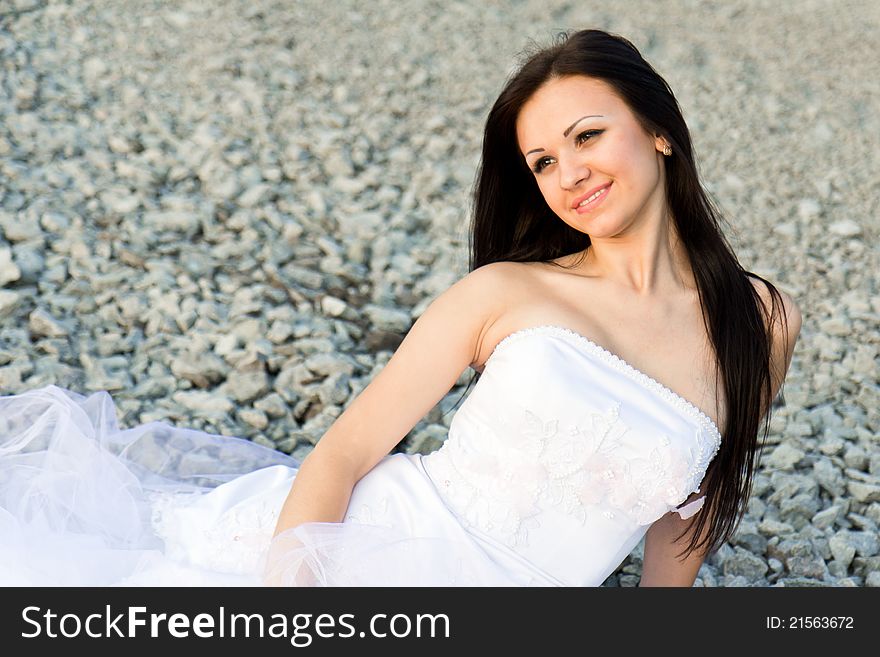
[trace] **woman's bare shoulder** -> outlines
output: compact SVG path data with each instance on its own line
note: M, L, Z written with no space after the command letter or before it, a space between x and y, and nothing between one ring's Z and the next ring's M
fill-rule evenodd
M523 291L523 287L534 284L534 268L527 262L500 261L484 265L470 272L461 281L468 280L470 285L477 287L488 296L486 301L501 308L507 307L508 300L515 298Z
M499 261L482 266L472 271L456 284L470 288L472 297L481 299L482 326L479 335L475 361L471 364L477 372L482 370L481 364L498 338L497 333L504 327L515 310L529 303L528 299L534 299L537 282L535 269L531 263L506 261Z
M773 313L774 305L770 289L763 281L753 276L748 276L749 280L758 292L768 312L772 313L774 335L780 335L784 333L791 339L796 338L800 331L802 322L802 315L799 305L791 294L776 284L771 282L778 292L782 302L781 314L777 311ZM785 322L779 321L784 317Z
M771 318L765 318L765 323L771 327L772 346L771 351L771 399L775 398L790 367L798 338L801 330L802 316L799 306L792 295L773 283L779 294L781 301L781 310L773 303L771 291L764 282L759 279L749 276L750 281L758 292Z

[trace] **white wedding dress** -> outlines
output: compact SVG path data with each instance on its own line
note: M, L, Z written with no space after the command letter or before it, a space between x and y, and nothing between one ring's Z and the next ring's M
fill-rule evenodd
M599 586L638 543L653 522L671 510L686 518L700 510L703 499L680 506L699 486L722 437L710 418L689 402L588 339L563 327L544 325L515 332L499 342L474 389L455 414L443 447L428 455L388 454L355 485L343 523L307 523L271 539L278 513L288 493L299 464L290 457L247 441L152 422L120 431L111 397L103 391L86 397L53 385L0 399L0 585L260 585L268 562L273 583L337 586Z

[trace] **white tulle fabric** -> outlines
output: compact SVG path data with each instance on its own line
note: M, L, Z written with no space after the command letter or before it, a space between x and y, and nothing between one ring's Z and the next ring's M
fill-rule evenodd
M430 455L390 454L356 484L342 523L307 523L272 538L276 521L299 465L294 459L251 442L153 422L120 431L111 397L104 391L85 396L53 385L0 399L0 585L175 586L599 586L631 551L654 521L672 510L687 518L700 510L704 498L680 507L699 485L721 442L719 430L701 410L591 341L563 327L546 325L517 331L500 342L487 363L479 381L455 415L443 447Z

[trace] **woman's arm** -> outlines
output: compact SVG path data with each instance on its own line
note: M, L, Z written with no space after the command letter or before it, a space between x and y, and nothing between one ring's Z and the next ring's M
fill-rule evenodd
M706 554L696 549L682 561L677 558L690 542L693 531L685 533L679 542L674 541L693 521L683 519L673 510L657 520L649 529L646 535L642 575L639 586L661 586L692 587ZM802 316L796 303L788 294L780 290L787 322L787 333L779 317L768 323L772 327L771 372L771 400L775 398L781 386L791 362L796 342L801 328ZM757 286L769 309L770 305L769 292L764 284L756 282ZM701 484L700 491L688 497L687 504L706 494ZM711 522L706 521L703 527L703 534L698 538L701 542L710 529ZM705 505L698 513L707 513ZM762 417L769 410L762 407Z
M274 535L306 522L340 522L344 517L354 485L401 441L416 423L449 391L465 369L476 360L485 330L491 325L502 298L505 263L495 263L473 271L435 299L414 324L393 356L382 370L335 421L303 462L280 514Z

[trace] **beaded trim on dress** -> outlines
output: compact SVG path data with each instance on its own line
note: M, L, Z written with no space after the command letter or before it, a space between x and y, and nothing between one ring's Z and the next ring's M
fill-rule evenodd
M717 447L721 440L721 432L713 420L693 403L633 366L618 356L579 333L563 326L551 324L544 324L515 331L499 341L486 361L484 367L507 346L518 340L534 334L546 333L574 341L610 365L648 389L654 391L671 404L690 416L707 429Z

